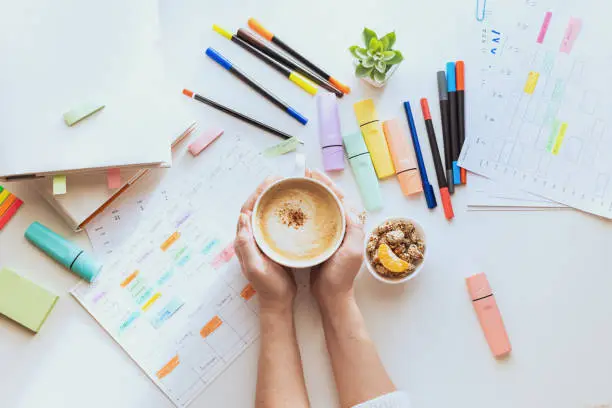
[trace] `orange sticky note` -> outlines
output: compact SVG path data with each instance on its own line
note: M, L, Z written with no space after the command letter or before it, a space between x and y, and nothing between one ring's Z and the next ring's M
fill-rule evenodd
M240 294L243 299L248 301L249 300L256 294L256 292L252 285L249 282L243 289Z
M160 247L162 251L166 251L170 246L180 238L180 233L177 231L173 233Z
M160 380L162 379L171 373L180 363L179 357L177 354L156 373L157 378Z
M222 325L222 321L219 316L215 316L201 329L200 333L203 338L207 337L211 334L218 328Z

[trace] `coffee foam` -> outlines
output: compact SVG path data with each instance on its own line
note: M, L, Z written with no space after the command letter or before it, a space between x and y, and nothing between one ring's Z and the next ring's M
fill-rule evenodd
M342 213L334 197L323 187L315 183L302 180L289 180L272 187L262 198L259 204L256 217L262 238L272 251L289 260L305 260L314 259L324 254L337 244L342 232Z

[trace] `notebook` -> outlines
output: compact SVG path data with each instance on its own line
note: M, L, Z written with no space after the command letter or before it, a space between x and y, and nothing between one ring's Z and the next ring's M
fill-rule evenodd
M174 94L163 87L163 62L157 44L159 28L156 2L150 0L89 2L74 0L25 0L6 4L0 17L0 51L3 57L2 66L0 112L0 179L8 180L66 173L88 169L145 166L153 167L166 166L172 161L168 136L175 125L166 111L166 97ZM63 114L84 104L106 105L104 109L71 127L64 123Z
M128 168L120 171L121 187L117 189L109 189L107 181L107 172L92 172L67 175L67 193L62 195L53 195L53 182L50 176L33 181L34 185L38 192L62 217L71 228L77 232L83 229L100 213L146 175L148 169L134 169ZM183 120L183 125L168 139L172 141L172 146L176 145L195 131L197 123Z

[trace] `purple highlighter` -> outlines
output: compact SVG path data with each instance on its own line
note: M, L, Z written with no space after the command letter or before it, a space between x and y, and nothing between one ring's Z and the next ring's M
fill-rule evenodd
M344 169L344 155L337 100L335 95L330 93L320 91L317 96L318 117L319 127L319 139L323 156L323 163L325 171L335 171Z

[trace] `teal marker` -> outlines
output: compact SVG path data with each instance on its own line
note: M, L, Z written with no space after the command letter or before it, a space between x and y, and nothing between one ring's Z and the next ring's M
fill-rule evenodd
M383 207L383 202L378 179L374 169L370 154L360 131L353 133L344 135L343 140L344 146L354 175L366 210L371 211L378 210Z
M34 222L28 228L25 233L26 239L56 261L64 266L80 277L88 282L92 282L96 277L102 268L101 264L83 250L38 222Z

